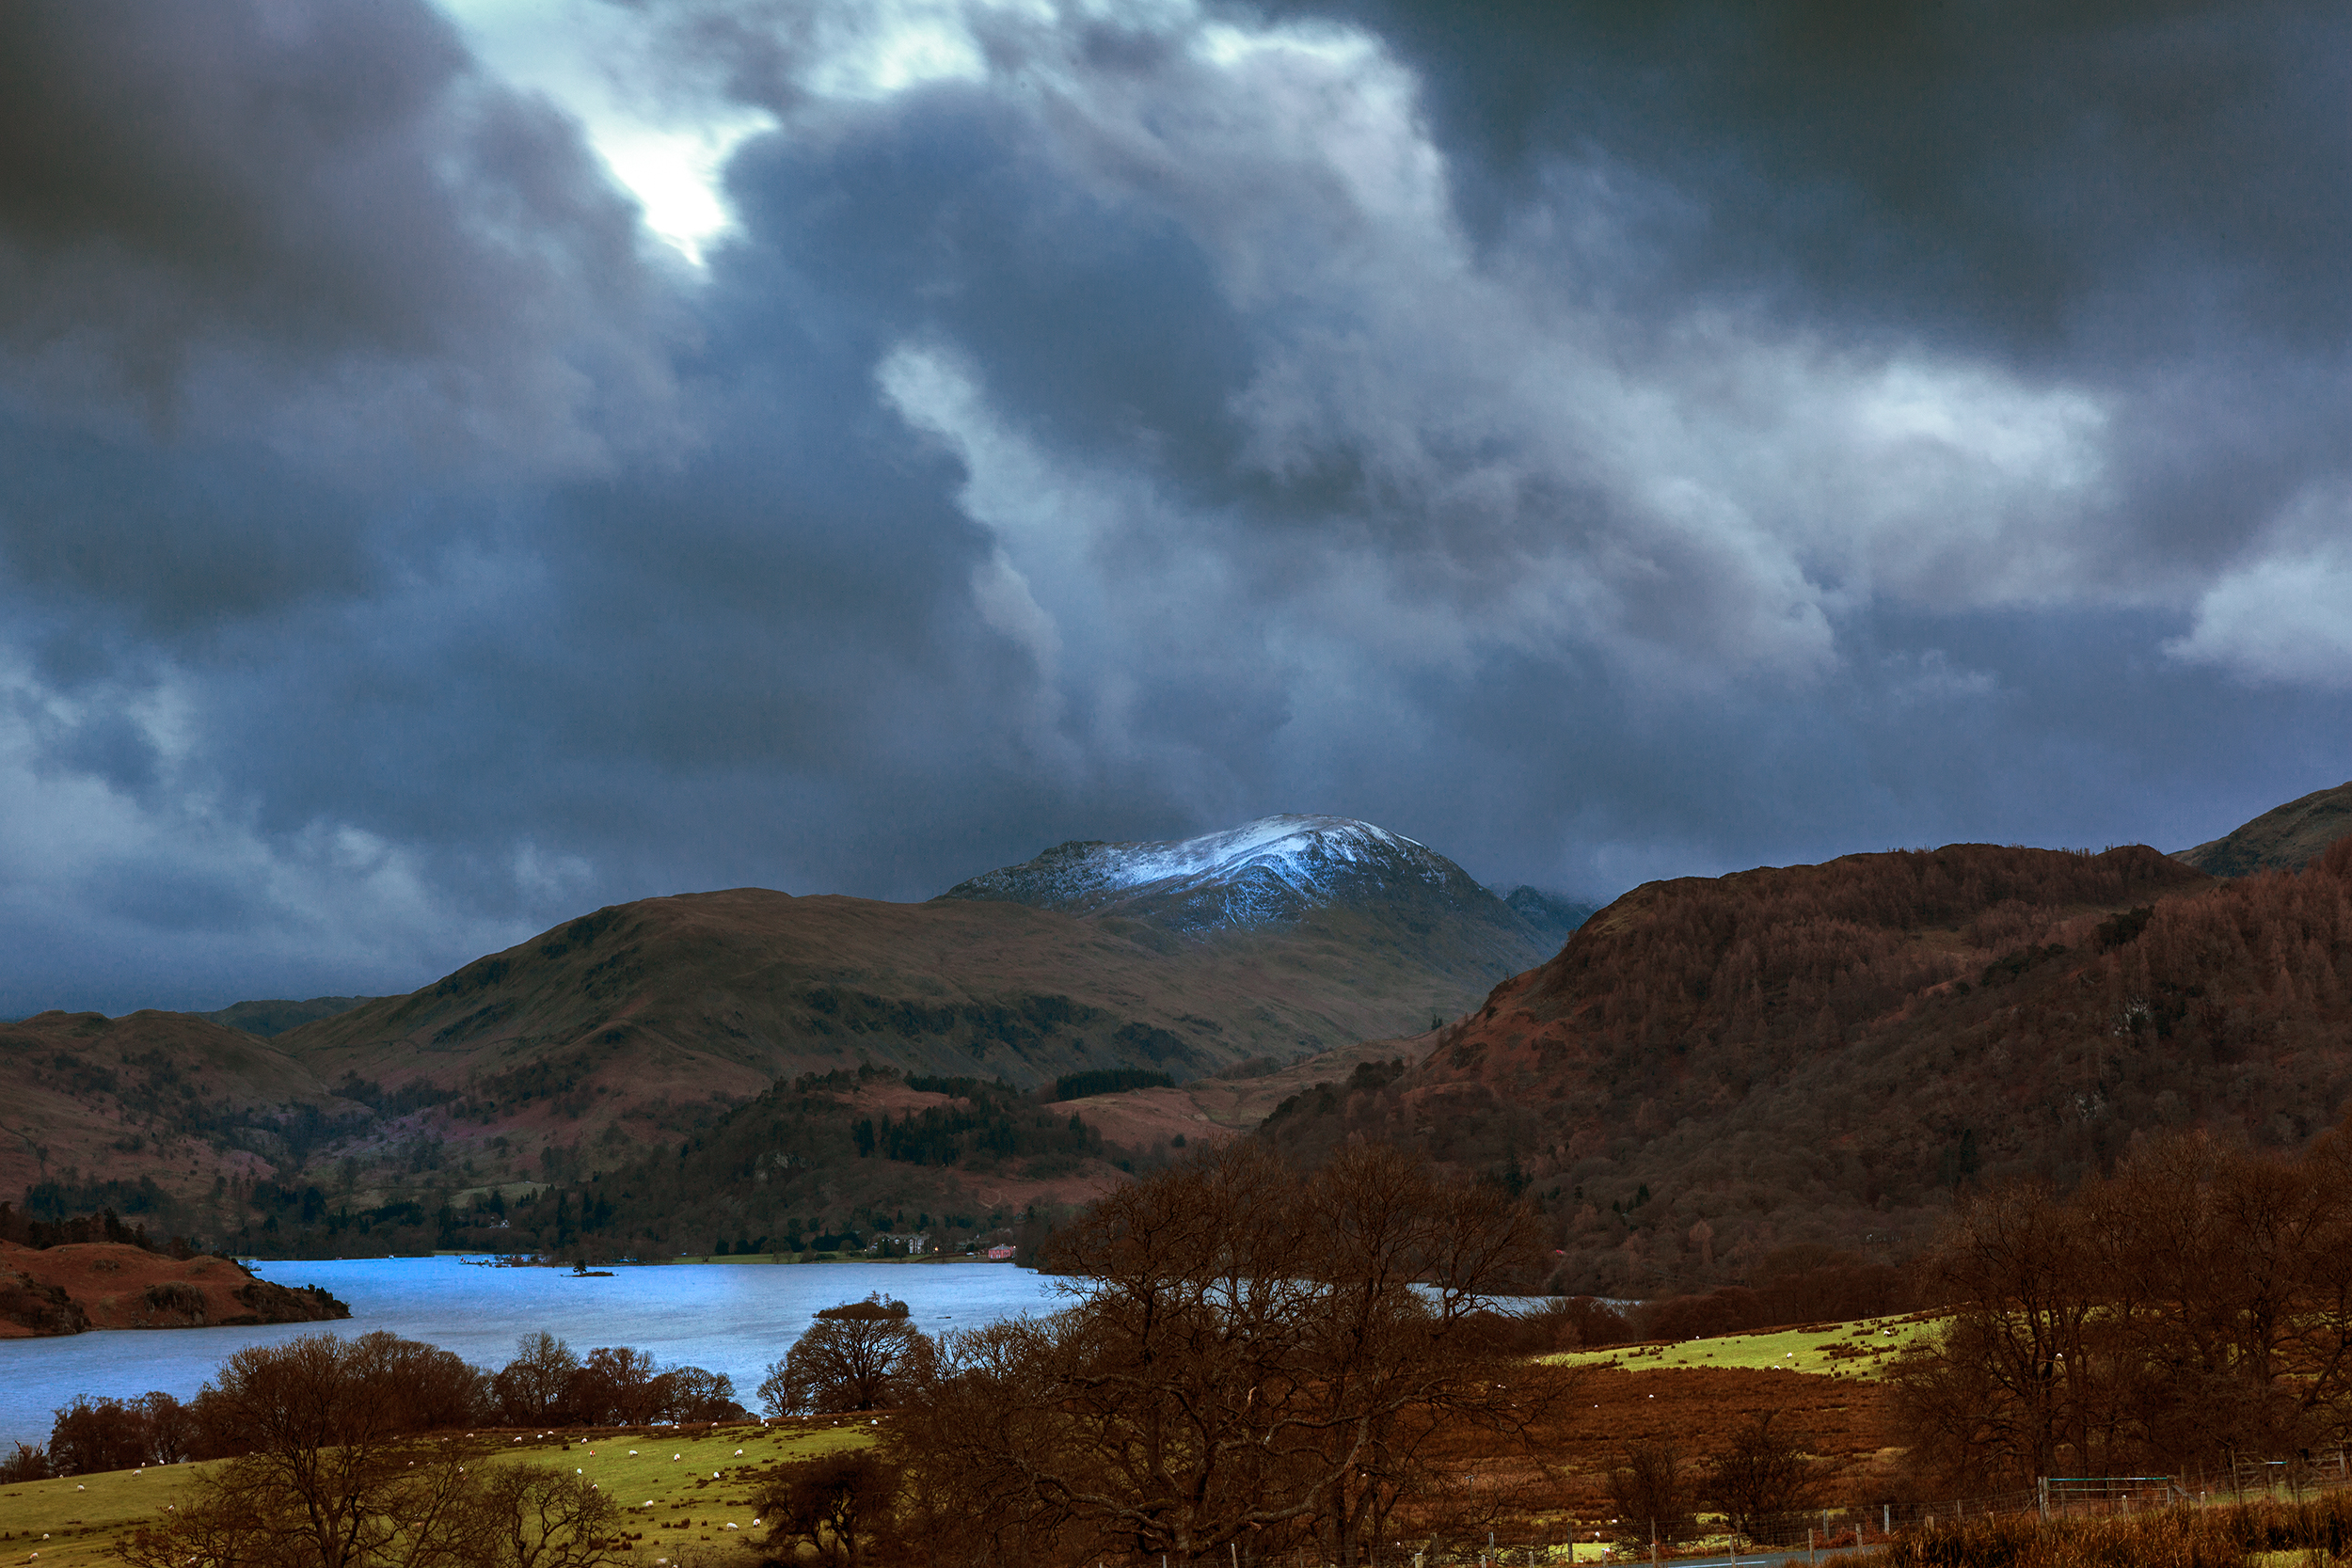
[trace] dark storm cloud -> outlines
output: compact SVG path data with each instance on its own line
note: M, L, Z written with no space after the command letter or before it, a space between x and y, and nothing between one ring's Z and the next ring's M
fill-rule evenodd
M2352 22L2335 6L2223 3L1919 5L1677 3L1563 5L1519 0L1477 8L1371 0L1280 8L1373 25L1422 71L1432 110L1494 227L1555 159L1636 168L1679 195L1685 232L1662 236L1663 287L1800 291L1796 303L1843 324L1865 307L1897 328L1978 335L2023 352L2163 356L2223 325L2249 326L2290 344L2342 340L2352 316L2337 263L2352 235L2352 153L2341 128Z
M480 443L509 456L577 455L596 443L596 376L650 391L663 372L639 325L650 303L636 256L633 217L554 113L476 75L448 23L415 3L290 5L260 0L199 8L36 0L0 13L0 341L14 348L8 381L42 406L120 394L161 427L309 440L325 425L405 420L429 442ZM257 396L279 416L256 430Z
M1136 9L1120 24L1024 9L685 3L629 8L649 47L606 65L674 108L704 93L773 117L725 169L738 228L706 245L707 270L661 265L572 121L491 80L432 11L255 5L190 17L166 7L19 7L0 46L0 934L26 957L0 1008L402 989L601 901L723 884L915 898L1062 839L1165 837L1285 809L1357 814L1432 844L1486 877L1605 896L1639 879L1946 839L2183 845L2342 775L2352 634L2344 299L2327 268L2347 236L2337 20L2314 10L2067 11L1711 7L1462 8Z
M2103 530L2126 546L2104 564L2119 580L2212 571L2249 547L2300 486L2343 469L2352 308L2341 263L2352 244L2352 148L2342 109L2352 76L2352 16L2321 5L2169 4L1914 6L1705 4L1454 7L1344 0L1281 8L1375 26L1416 67L1456 172L1461 212L1499 245L1566 169L1597 174L1623 201L1622 254L1639 261L1639 277L1612 279L1643 314L1666 317L1693 297L1763 309L1788 323L1966 353L2105 393L2117 408L2116 499Z

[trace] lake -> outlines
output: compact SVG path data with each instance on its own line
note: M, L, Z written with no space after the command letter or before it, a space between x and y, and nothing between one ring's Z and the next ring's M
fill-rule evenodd
M128 1398L157 1389L186 1400L237 1350L323 1330L353 1335L381 1329L444 1348L491 1370L512 1359L517 1337L546 1329L581 1354L599 1346L634 1346L664 1365L690 1364L730 1374L739 1402L756 1410L756 1389L768 1363L782 1357L816 1310L880 1292L907 1302L916 1324L929 1334L1056 1308L1063 1302L1051 1278L1004 1263L898 1264L849 1262L802 1265L719 1264L618 1267L611 1277L578 1277L558 1269L483 1267L437 1258L257 1263L257 1273L282 1285L321 1285L351 1307L352 1318L331 1323L159 1330L96 1331L60 1338L0 1340L0 1448L17 1441L46 1443L55 1410L81 1394Z

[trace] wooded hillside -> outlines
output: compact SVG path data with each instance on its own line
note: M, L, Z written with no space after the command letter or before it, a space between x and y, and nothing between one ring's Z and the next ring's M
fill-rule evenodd
M1979 846L1850 857L1822 864L1647 885L1602 911L1550 963L1498 988L1484 1007L1445 1033L1425 1064L1387 1080L1377 1070L1292 1103L1268 1123L1268 1134L1310 1156L1353 1133L1402 1139L1536 1194L1558 1222L1565 1287L1612 1293L1695 1287L1742 1276L1777 1249L1811 1243L1892 1259L1921 1244L1960 1187L2032 1175L2070 1189L2152 1130L2203 1125L2241 1132L2259 1145L2294 1148L2332 1123L2352 1086L2352 845L2340 845L2311 869L2218 883L2145 847L2090 854Z

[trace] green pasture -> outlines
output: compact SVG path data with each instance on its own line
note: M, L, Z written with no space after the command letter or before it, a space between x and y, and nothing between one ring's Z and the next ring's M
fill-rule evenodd
M1664 1343L1654 1343L1565 1353L1542 1358L1552 1365L1613 1366L1632 1370L1686 1368L1724 1368L1792 1370L1814 1374L1874 1380L1881 1375L1887 1360L1903 1348L1934 1336L1938 1320L1931 1314L1917 1314L1823 1323Z
M37 1561L40 1568L113 1561L106 1548L114 1536L180 1498L196 1466L177 1465L138 1471L114 1472L48 1481L0 1483L0 1563L22 1564Z
M614 1433L485 1432L449 1438L496 1463L501 1456L575 1470L623 1505L621 1527L647 1568L658 1559L676 1560L675 1547L693 1544L697 1557L755 1534L751 1503L762 1474L779 1465L872 1441L871 1418L842 1417L777 1423L725 1426L687 1435L667 1429ZM39 1568L90 1568L112 1561L111 1541L181 1499L200 1465L184 1465L0 1486L0 1565Z

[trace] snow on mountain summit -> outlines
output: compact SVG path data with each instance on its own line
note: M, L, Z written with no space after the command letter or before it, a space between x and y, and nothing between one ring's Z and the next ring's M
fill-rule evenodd
M945 898L1004 900L1076 912L1124 912L1185 928L1289 923L1323 907L1437 897L1452 904L1485 893L1459 866L1416 842L1365 822L1331 816L1279 815L1195 838L1155 843L1071 842L1047 850L1029 862L984 874L949 890Z
M1091 845L1086 869L1100 888L1139 887L1174 879L1230 877L1248 866L1261 864L1301 892L1311 891L1333 864L1355 865L1430 854L1422 846L1368 823L1328 816L1277 815L1216 833L1168 843Z

